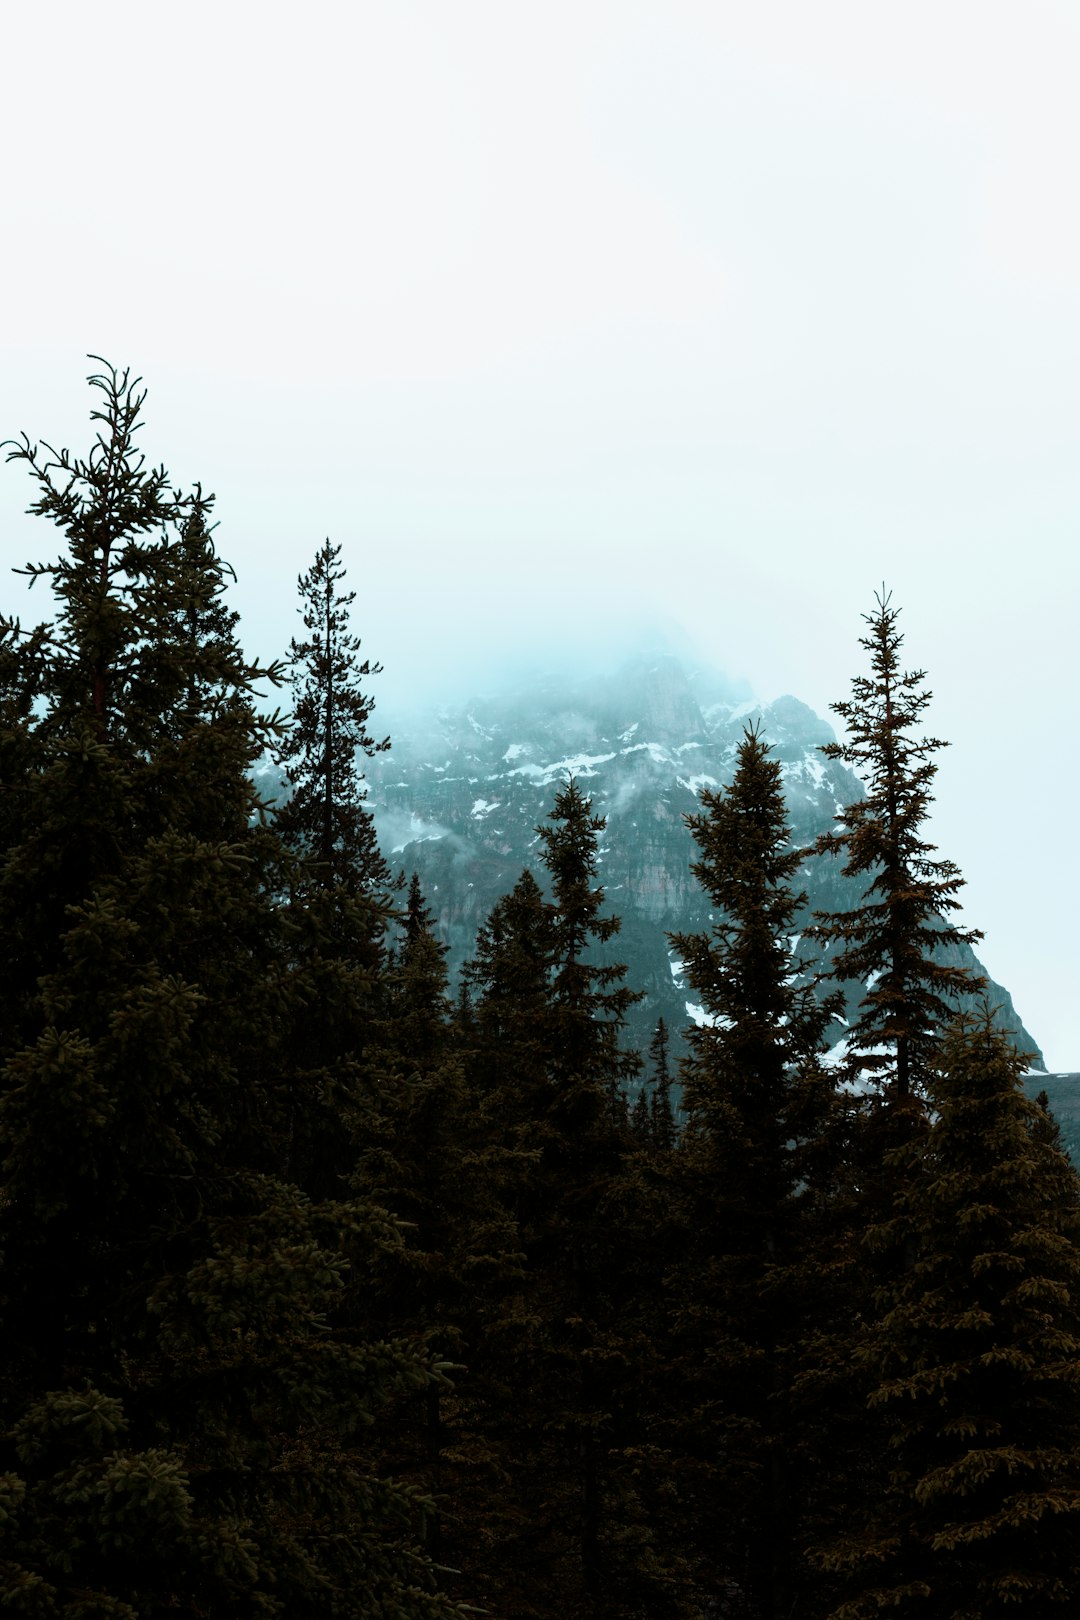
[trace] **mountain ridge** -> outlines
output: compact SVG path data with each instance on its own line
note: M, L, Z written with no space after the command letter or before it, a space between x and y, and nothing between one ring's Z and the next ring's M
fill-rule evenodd
M599 847L598 880L622 925L605 958L627 962L627 985L646 994L629 1019L629 1038L643 1051L659 1016L677 1033L694 1017L666 933L708 928L709 906L689 868L698 854L683 817L698 810L701 788L724 788L734 772L737 749L747 725L759 727L781 768L793 844L807 852L795 883L809 895L802 926L813 910L846 910L861 897L862 885L844 877L836 857L818 856L810 847L843 807L864 793L848 767L819 753L835 736L832 726L793 694L761 705L744 684L665 652L649 651L585 681L559 671L518 680L463 703L411 713L394 729L392 750L368 762L369 806L390 864L418 871L454 971L471 955L478 928L527 865L544 882L537 827L548 815L557 787L572 775L607 822ZM946 955L984 975L997 1019L1039 1069L1043 1054L1020 1020L1007 990L994 982L968 946ZM857 1000L862 987L851 985L848 998Z

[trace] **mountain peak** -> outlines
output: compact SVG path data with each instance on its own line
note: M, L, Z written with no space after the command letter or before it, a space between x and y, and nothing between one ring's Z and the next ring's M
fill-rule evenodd
M632 1016L632 1038L644 1049L660 1015L674 1031L684 1027L690 1014L668 951L667 931L691 932L709 926L708 904L689 870L697 854L684 818L699 809L699 793L729 783L745 726L757 720L781 767L793 844L809 848L846 805L863 796L862 785L842 763L822 756L820 745L835 738L831 725L790 693L765 706L756 702L748 687L704 666L688 665L667 646L639 647L607 670L584 675L564 668L515 678L468 703L407 716L392 728L393 750L369 761L370 803L383 846L409 870L418 870L455 968L471 956L480 925L528 866L543 883L536 836L560 786L572 774L609 824L601 845L600 878L623 927L611 949L630 967L629 984L646 992ZM832 857L810 856L799 877L809 896L807 908L834 911L858 902L861 893ZM1031 1051L1036 1046L1013 1013L1007 992L994 985L991 995L1010 1015L1018 1044Z

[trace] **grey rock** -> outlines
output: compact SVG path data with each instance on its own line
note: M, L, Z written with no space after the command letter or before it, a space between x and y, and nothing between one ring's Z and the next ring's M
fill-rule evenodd
M660 1015L675 1035L689 1024L692 994L682 983L666 932L703 930L709 923L708 903L689 869L698 852L683 818L697 809L700 789L729 784L746 724L759 725L781 765L794 844L806 849L863 790L847 767L821 756L820 745L835 738L831 725L793 695L757 706L745 688L663 652L630 660L612 673L585 682L550 674L451 709L403 717L393 728L393 750L368 762L371 806L384 852L394 867L418 871L455 970L470 956L478 929L498 899L512 888L525 865L544 879L536 828L547 816L559 785L572 774L608 824L601 837L600 880L623 928L606 949L606 959L626 962L628 986L646 993L631 1015L629 1038L643 1050ZM806 912L840 910L858 901L862 886L844 878L837 859L808 853L797 882L808 892ZM990 980L986 991L1001 1023L1037 1068L1043 1057L1003 988ZM951 957L986 973L966 946ZM854 1005L862 987L846 986ZM800 945L810 973L811 952Z

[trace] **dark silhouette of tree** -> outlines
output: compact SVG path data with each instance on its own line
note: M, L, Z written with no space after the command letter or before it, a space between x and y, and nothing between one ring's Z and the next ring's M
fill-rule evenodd
M793 1597L793 1477L798 1472L797 1443L787 1388L814 1285L806 1249L807 1211L817 1190L815 1155L832 1107L833 1085L819 1062L836 999L821 1006L797 973L789 951L794 919L805 898L791 886L802 857L790 842L780 768L759 733L748 729L739 747L736 773L728 791L704 791L701 811L685 818L701 853L691 869L709 898L714 920L708 933L670 935L705 1017L687 1033L689 1050L681 1069L685 1126L670 1172L684 1236L683 1256L672 1272L678 1358L684 1371L678 1419L688 1457L687 1481L698 1481L688 1516L712 1562L715 1580L733 1579L752 1613L778 1617L789 1613Z
M502 1329L504 1383L516 1392L502 1416L503 1460L508 1486L497 1530L487 1533L498 1581L489 1601L510 1613L572 1612L593 1617L683 1613L672 1567L679 1555L656 1537L640 1476L647 1392L655 1366L655 1313L648 1315L642 1273L642 1197L628 1169L632 1156L623 1089L640 1062L621 1047L620 1033L634 994L623 985L625 968L605 961L600 948L615 938L619 920L604 913L604 890L597 880L597 844L603 822L572 780L559 790L548 822L539 828L551 899L528 872L490 914L468 973L476 1091L518 1168L507 1195L517 1222L524 1272ZM529 1366L528 1387L516 1386L514 1367Z
M962 1020L946 1035L930 1088L931 1115L926 1132L896 1150L906 1166L901 1195L890 1216L864 1233L864 1252L909 1246L914 1263L889 1277L878 1295L876 1318L865 1323L853 1353L871 1377L870 1404L884 1422L888 1448L881 1495L851 1502L841 1528L819 1556L845 1579L844 1598L834 1610L834 1620L858 1620L873 1614L984 1618L1069 1612L1080 1586L1080 1372L1080 1179L1046 1132L1044 1112L1022 1094L1022 1060L985 1007L979 1018Z
M602 914L604 890L597 882L597 836L607 823L595 815L572 777L557 795L547 824L537 827L553 892L554 955L551 982L554 1024L553 1064L556 1087L567 1099L577 1090L582 1108L588 1110L597 1084L602 1084L612 1119L625 1120L625 1083L639 1071L641 1059L619 1046L627 1010L642 995L624 986L625 965L597 963L591 947L609 942L621 927L618 917Z
M354 895L387 890L392 877L378 845L372 818L365 804L366 790L357 756L375 754L389 748L389 737L376 741L367 727L375 704L359 683L382 670L380 665L359 659L360 639L349 631L350 610L356 594L339 590L346 572L339 562L341 549L327 539L298 583L306 638L290 644L294 709L293 726L279 753L292 793L277 815L280 834L312 858L321 884Z
M419 1503L373 1467L367 1428L399 1388L426 1389L433 1375L428 1358L401 1344L375 1342L343 1321L346 1278L401 1241L393 1221L364 1200L314 1202L288 1178L289 1111L283 1051L296 1009L319 995L314 951L298 966L292 924L278 901L294 877L290 855L264 819L249 773L275 733L254 702L262 672L242 658L221 600L227 570L207 541L211 497L171 494L163 469L147 472L135 445L144 393L109 366L89 379L100 397L98 438L87 460L21 441L10 449L38 487L32 510L58 524L68 543L57 562L26 571L52 584L57 616L47 633L2 632L0 755L19 772L5 781L0 878L0 1242L6 1267L0 1307L0 1398L5 1514L1 1583L6 1603L42 1614L335 1614L368 1620L394 1612L434 1619L452 1614L415 1539Z
M963 880L956 864L939 858L924 834L937 767L934 756L946 743L914 732L933 695L924 686L925 672L901 670L899 613L884 590L876 595L877 611L864 617L870 633L859 641L870 655L870 674L853 679L851 700L831 705L847 726L848 740L824 745L821 752L852 767L866 783L866 797L847 806L838 817L838 830L819 838L817 850L845 856L844 874L869 880L861 902L853 910L818 915L808 934L826 948L830 978L864 985L861 1006L846 1036L851 1072L869 1074L902 1107L924 1087L944 1028L956 1013L956 997L979 989L983 981L947 954L982 937L980 931L960 928L950 921Z
M676 1139L675 1121L671 1101L671 1076L669 1062L669 1037L665 1020L660 1017L649 1046L648 1059L651 1069L652 1094L650 1108L650 1124L653 1141L660 1152L668 1152L674 1147Z

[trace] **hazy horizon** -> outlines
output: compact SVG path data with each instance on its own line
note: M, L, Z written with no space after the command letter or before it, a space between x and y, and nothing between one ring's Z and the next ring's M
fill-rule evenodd
M945 738L930 836L966 875L965 922L986 929L985 958L1058 1068L1080 1068L1080 844L1070 826L1079 795L1074 624L1080 576L1080 217L1068 205L1080 135L1080 13L1052 0L1006 9L953 0L877 9L855 0L709 0L574 0L531 11L488 0L314 3L303 12L191 4L181 20L116 0L90 8L62 3L45 55L32 10L9 18L3 125L10 152L0 284L10 317L0 342L0 439L21 431L84 451L89 442L88 350L143 375L149 390L143 446L180 483L216 490L221 553L235 566L245 645L263 658L283 655L296 626L295 581L326 536L342 544L365 653L386 666L373 689L391 730L395 704L451 689L531 646L573 663L645 615L671 616L720 665L766 700L790 691L825 717L864 664L858 639L883 581L902 610L906 658L935 692L927 728ZM48 555L55 541L21 514L30 493L18 466L0 469L0 533L5 564ZM41 611L8 574L3 605Z

